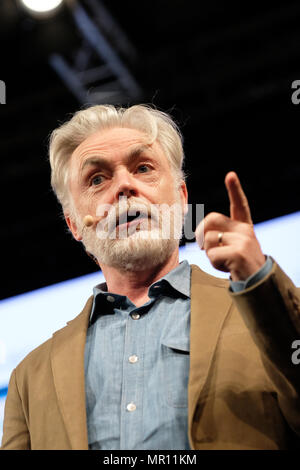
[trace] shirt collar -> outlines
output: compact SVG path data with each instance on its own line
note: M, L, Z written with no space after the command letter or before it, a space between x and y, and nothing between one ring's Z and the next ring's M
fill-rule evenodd
M160 279L149 286L148 295L150 299L156 297L161 294L178 297L181 295L190 299L190 274L191 268L187 260L183 260L180 264ZM111 315L115 308L119 308L125 302L131 302L124 296L107 291L107 284L104 282L94 287L93 290L94 298L90 318L91 321L95 311L101 311Z
M182 294L187 297L190 297L190 272L191 268L187 260L183 260L178 266L169 272L163 277L159 280L152 284L149 288L149 290L154 286L163 284L164 282L169 284L175 291Z

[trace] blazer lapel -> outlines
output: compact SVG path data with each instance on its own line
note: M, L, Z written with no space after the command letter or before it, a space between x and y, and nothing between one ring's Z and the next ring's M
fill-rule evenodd
M52 340L51 361L55 387L59 405L66 428L71 444L72 449L81 450L88 449L86 413L85 390L84 361L84 353L88 323L92 305L93 297L90 297L87 302L82 312L64 328L55 333Z
M191 282L191 318L190 341L190 369L188 394L189 422L189 432L190 442L192 442L191 437L192 423L198 399L207 378L222 327L229 311L232 301L227 290L229 286L228 280L217 278L202 271L198 266L192 265Z

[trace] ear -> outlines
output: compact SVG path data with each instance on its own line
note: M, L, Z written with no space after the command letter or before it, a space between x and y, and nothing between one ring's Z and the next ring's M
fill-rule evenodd
M182 204L184 212L184 215L186 215L188 211L188 204L187 206L188 200L188 193L186 183L182 180L180 184L180 191Z
M69 229L72 233L74 238L78 241L82 241L82 237L74 220L69 214L66 214L64 213L65 220Z

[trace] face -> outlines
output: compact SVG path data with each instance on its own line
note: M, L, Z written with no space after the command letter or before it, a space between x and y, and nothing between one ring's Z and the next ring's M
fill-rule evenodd
M157 262L165 252L169 255L170 251L178 248L179 240L164 240L159 236L154 239L145 237L145 232L150 233L151 229L158 231L159 217L149 227L149 220L143 219L139 225L140 231L132 230L138 226L133 222L127 226L126 236L102 240L97 234L96 226L86 228L81 221L88 213L95 217L99 212L99 207L112 208L114 214L121 214L125 203L126 207L139 211L142 207L147 208L142 212L150 214L150 207L158 207L163 204L171 206L175 203L180 205L182 215L187 199L186 183L182 182L179 188L175 185L174 175L169 162L158 142L148 145L145 135L136 129L124 128L113 128L93 134L78 146L71 156L69 170L69 189L75 210L75 217L66 216L66 220L76 240L82 240L87 250L93 254L98 260L99 264L103 263L124 269L139 269L138 266L144 266L149 257L149 263ZM100 211L102 218L101 222L109 221L111 212ZM123 225L116 228L122 230ZM182 228L182 217L180 222Z

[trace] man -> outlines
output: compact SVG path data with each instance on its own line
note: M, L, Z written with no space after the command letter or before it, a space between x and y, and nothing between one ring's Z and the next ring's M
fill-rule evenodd
M234 172L227 173L225 181L230 201L230 217L214 213L208 214L196 229L196 238L215 268L231 273L231 282L208 275L186 261L179 263L179 235L186 211L187 191L182 170L183 153L180 133L168 115L141 104L127 109L99 105L81 111L52 134L50 145L50 160L52 171L52 185L62 205L66 222L75 239L82 242L88 254L96 260L103 272L106 282L96 287L80 315L26 357L12 373L6 402L2 449L282 449L299 447L300 435L299 369L291 361L291 344L300 335L300 315L299 298L295 287L273 259L264 255L256 238L246 197ZM167 220L171 221L169 237L162 236ZM170 208L166 218L165 206Z

